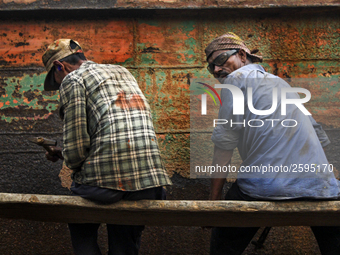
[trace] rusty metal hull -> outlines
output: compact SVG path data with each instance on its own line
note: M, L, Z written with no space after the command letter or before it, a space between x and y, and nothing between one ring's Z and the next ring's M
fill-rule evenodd
M235 32L248 42L251 48L258 48L264 57L263 65L268 71L282 77L303 78L331 77L339 79L339 47L340 23L338 2L328 1L319 2L307 1L259 1L152 1L61 1L5 0L0 3L0 140L0 192L69 195L69 190L61 186L58 174L62 167L61 162L55 164L46 161L43 149L29 143L26 138L40 136L58 140L58 145L62 145L62 123L58 115L59 92L40 92L46 73L41 62L41 57L48 44L59 37L72 37L81 43L88 58L97 62L123 65L132 72L150 103L160 148L168 171L175 185L167 188L168 198L178 200L208 199L210 181L189 179L190 145L190 79L194 77L209 77L205 64L204 47L216 36L228 31ZM66 224L0 219L2 236L0 254L34 254L38 251L42 254L69 254L72 249ZM196 254L208 254L210 231L204 232L198 227L148 227L144 233L141 253L150 254ZM312 100L307 106L316 120L326 126L332 143L326 151L330 163L340 170L339 154L340 148L339 87L339 82L333 86L317 85L311 88ZM315 255L319 252L312 233L307 229L285 228L273 230L269 236L270 249L267 254L282 252L286 254L302 253ZM99 241L104 253L106 245L105 230L101 231ZM241 158L233 158L233 162L239 163Z

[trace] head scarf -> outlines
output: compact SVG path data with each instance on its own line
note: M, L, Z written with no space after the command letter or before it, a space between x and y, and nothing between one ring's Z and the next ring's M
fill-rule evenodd
M258 51L257 49L250 51L250 49L249 49L241 38L235 34L231 32L229 32L215 39L206 47L205 51L208 61L208 59L215 51L222 50L239 49L243 49L252 60L254 62L262 62L262 56L255 55Z

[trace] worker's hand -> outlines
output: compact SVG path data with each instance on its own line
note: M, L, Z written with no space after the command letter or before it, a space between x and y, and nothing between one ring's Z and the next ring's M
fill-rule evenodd
M62 149L60 147L50 146L50 151L45 153L46 159L50 161L55 162L59 160L60 159L64 159L62 155Z

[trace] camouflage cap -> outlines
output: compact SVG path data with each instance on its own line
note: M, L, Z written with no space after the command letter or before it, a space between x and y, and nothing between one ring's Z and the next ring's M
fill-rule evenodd
M243 49L252 60L254 62L262 62L262 56L254 55L256 54L253 54L258 52L258 50L256 50L250 51L249 49L241 38L235 34L231 32L229 32L215 39L206 47L205 51L207 59L211 56L213 52L220 50L239 49Z
M81 47L78 42L75 41L70 39L58 39L51 44L43 55L42 60L46 69L48 73L45 79L44 85L44 89L47 91L57 90L59 89L59 85L55 83L54 77L52 72L51 71L53 64L54 61L62 59L70 55L77 53L83 53L81 49ZM70 46L71 41L72 41L78 45L73 49Z

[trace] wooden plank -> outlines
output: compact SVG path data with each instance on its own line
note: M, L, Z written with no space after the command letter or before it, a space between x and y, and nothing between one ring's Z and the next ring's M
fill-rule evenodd
M140 201L122 201L118 203L109 205L100 205L78 197L68 196L23 194L0 193L0 218L21 219L49 222L69 222L80 223L91 222L138 225L143 224L147 225L184 226L229 226L233 227L260 226L331 226L340 225L340 201L274 201L253 202L239 201L152 201L148 200Z

